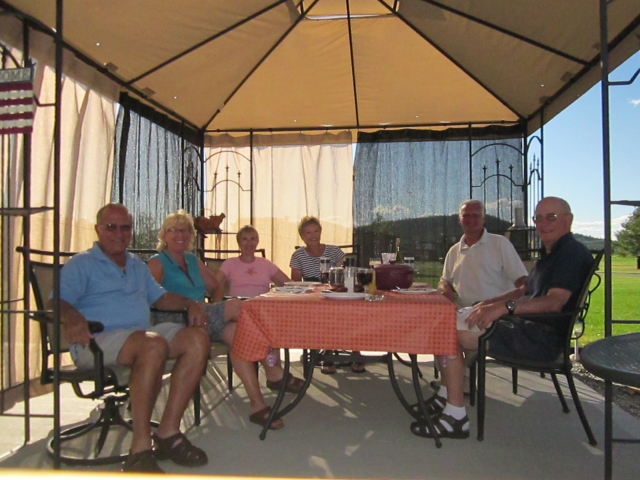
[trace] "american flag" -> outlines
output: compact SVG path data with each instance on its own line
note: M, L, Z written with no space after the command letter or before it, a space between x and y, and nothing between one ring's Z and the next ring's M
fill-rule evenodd
M33 92L33 68L17 68L15 69L4 69L0 70L0 135L8 134L31 133L33 124L34 111Z

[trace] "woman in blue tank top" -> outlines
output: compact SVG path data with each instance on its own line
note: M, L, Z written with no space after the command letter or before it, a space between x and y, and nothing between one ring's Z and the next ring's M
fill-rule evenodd
M159 233L158 254L149 259L148 266L152 275L166 290L177 293L202 303L204 309L208 317L208 330L211 341L222 341L231 346L233 342L237 320L239 316L242 302L236 298L222 302L204 303L205 295L214 298L216 289L222 288L212 273L196 255L191 252L194 246L195 230L192 217L186 212L179 210L165 218ZM261 393L255 363L239 359L232 352L230 356L235 371L241 379L250 400L249 421L264 426L269 416L271 407L267 405ZM268 388L278 391L283 381L284 372L280 364L269 366L264 362ZM288 375L286 391L297 394L303 384L302 380ZM285 425L281 418L271 423L271 429L279 429Z

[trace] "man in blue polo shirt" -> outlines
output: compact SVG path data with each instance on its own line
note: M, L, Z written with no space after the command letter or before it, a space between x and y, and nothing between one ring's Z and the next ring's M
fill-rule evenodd
M136 256L127 251L131 239L132 219L127 209L121 204L109 204L98 211L95 229L99 239L92 248L71 258L60 271L60 311L66 340L71 344L71 352L76 365L91 367L94 358L87 345L93 337L103 351L105 364L127 366L131 368L129 385L133 424L133 437L129 456L123 467L123 471L151 472L162 473L155 458L168 459L185 466L201 466L208 462L206 453L193 445L180 431L181 418L204 370L210 351L210 343L206 328L206 316L198 303L176 294L167 292L155 282L146 265ZM155 454L152 450L151 416L159 392L167 359L175 359L168 398L159 427L153 435ZM167 310L187 309L190 326L185 326L173 323L150 324L150 305ZM104 326L104 332L94 335L89 331L87 320L100 321Z
M538 203L534 219L537 233L543 244L539 259L527 279L525 285L475 305L466 320L470 330L476 325L481 331L458 330L458 351L456 356L447 357L442 369L443 378L446 382L448 395L445 407L433 417L434 425L440 436L452 438L469 438L469 421L463 401L463 387L465 366L462 354L463 349L477 349L479 337L489 325L503 315L526 314L569 311L574 308L577 297L593 263L593 258L589 250L570 233L573 216L569 205L565 200L555 197L546 197ZM515 353L525 358L546 360L555 358L562 350L562 336L553 329L516 318L513 324L500 324L489 343L488 354L504 351ZM433 436L425 422L412 422L411 431L416 435L430 438Z

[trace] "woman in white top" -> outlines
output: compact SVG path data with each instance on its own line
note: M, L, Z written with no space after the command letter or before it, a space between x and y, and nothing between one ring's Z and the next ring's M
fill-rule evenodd
M292 255L290 263L292 280L297 281L305 280L314 281L320 281L320 257L326 257L330 259L331 266L341 266L344 261L345 253L338 247L321 243L321 236L322 228L317 218L308 216L302 219L298 227L298 231L306 246L298 248Z

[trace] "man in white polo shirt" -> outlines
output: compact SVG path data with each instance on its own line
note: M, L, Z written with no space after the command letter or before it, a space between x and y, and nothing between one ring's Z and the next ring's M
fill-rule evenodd
M513 288L523 285L526 279L527 271L511 243L505 236L488 233L484 227L485 221L484 205L478 200L467 200L461 204L459 212L459 222L464 232L459 242L451 247L446 256L442 276L437 289L460 308L471 306L476 303L498 295Z
M505 292L523 286L528 275L526 269L510 241L505 236L488 233L485 228L485 214L483 202L477 200L466 200L461 204L459 212L459 222L464 232L459 242L452 246L446 256L441 279L437 289L458 306L458 330L468 330L465 319L472 305L497 296ZM427 400L429 413L434 414L441 412L445 407L448 396L446 381L443 375L442 383L437 393ZM441 371L447 357L437 357Z

